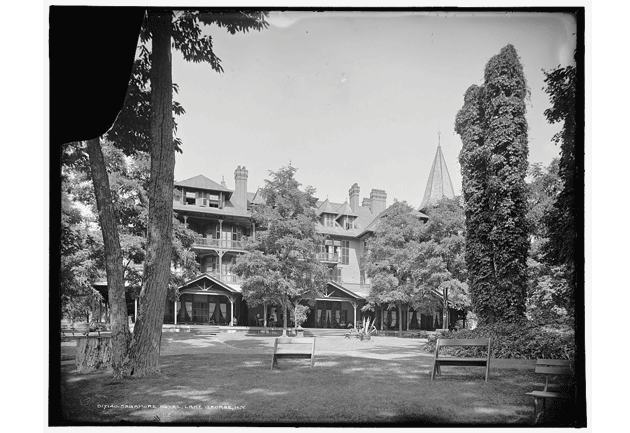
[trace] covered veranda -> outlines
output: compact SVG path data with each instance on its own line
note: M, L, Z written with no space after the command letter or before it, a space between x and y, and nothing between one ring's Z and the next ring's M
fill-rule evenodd
M302 326L313 328L346 328L354 326L360 321L361 308L365 303L365 299L353 292L345 288L340 284L329 280L322 296L316 299L315 305L309 305L310 310L306 321Z
M231 286L207 274L201 274L178 288L178 297L174 300L166 300L164 323L171 324L192 324L225 325L232 326L247 322L247 309L243 304L242 297L239 289Z

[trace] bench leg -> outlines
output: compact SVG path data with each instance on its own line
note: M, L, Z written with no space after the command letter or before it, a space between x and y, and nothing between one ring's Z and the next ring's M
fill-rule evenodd
M272 357L271 369L272 371L275 364L277 366L276 356L274 354Z

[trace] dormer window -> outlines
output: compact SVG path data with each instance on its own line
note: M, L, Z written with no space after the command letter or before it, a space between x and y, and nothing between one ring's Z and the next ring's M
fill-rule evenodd
M335 219L333 214L323 214L324 220L324 226L329 227L335 227Z
M344 228L347 230L352 229L356 229L356 217L352 216L345 216L344 219Z

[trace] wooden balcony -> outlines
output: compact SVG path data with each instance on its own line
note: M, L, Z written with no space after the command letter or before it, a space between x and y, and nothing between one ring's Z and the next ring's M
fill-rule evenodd
M339 254L333 253L329 253L321 252L316 254L316 258L322 262L334 263L338 263L339 261Z
M209 238L197 237L194 242L193 246L200 248L220 249L231 250L244 250L244 241L239 241L227 239L217 239Z
M218 273L210 272L205 272L209 275L225 283L232 284L240 284L242 283L242 279L236 275L232 274L227 274L219 275Z

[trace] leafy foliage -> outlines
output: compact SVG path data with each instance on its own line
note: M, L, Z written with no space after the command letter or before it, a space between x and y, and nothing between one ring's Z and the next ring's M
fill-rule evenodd
M103 277L105 266L102 234L98 229L97 212L92 183L89 173L82 165L64 167L65 178L63 191L61 253L62 262L61 285L64 297L61 305L73 303L89 308L89 298L98 295L91 287L94 282ZM146 242L148 195L147 191L148 181L149 159L146 153L138 152L132 157L125 156L122 150L105 141L102 146L109 175L114 208L118 219L120 242L123 257L124 277L126 289L133 299L138 296L142 283L142 265L145 259L146 249ZM198 266L192 246L196 234L173 216L173 238L172 263L177 271L171 274L170 286L174 289L198 273ZM78 142L73 151L79 153L83 151ZM84 209L85 216L79 211L80 207Z
M396 202L389 208L377 226L374 236L368 240L366 255L363 264L365 270L372 279L371 291L368 297L368 305L379 304L389 304L390 308L395 306L400 308L404 305L410 305L419 312L432 313L442 304L435 291L447 297L456 308L467 308L470 304L466 279L466 269L464 259L464 217L457 200L445 199L433 207L428 209L429 220L425 225L415 212L406 202Z
M557 171L561 181L561 187L552 207L545 212L544 220L548 235L548 241L544 246L544 261L550 265L563 267L568 278L569 286L566 295L566 305L570 314L574 315L575 292L577 281L575 256L578 245L578 234L580 229L577 225L576 219L578 210L575 196L579 185L579 173L576 163L577 103L577 72L575 66L568 66L563 68L559 67L549 72L545 72L545 92L549 94L552 106L544 112L549 123L562 122L563 126L560 132L553 137L553 141L561 146L560 159Z
M482 321L490 323L497 321L516 321L524 315L527 280L526 263L529 244L526 214L526 191L525 180L528 152L525 101L528 91L523 69L516 51L512 45L508 45L497 55L490 59L485 68L483 87L472 85L466 92L462 109L458 112L454 128L461 137L463 145L459 158L462 170L466 223L466 263L468 270L471 297L474 309Z
M426 352L434 353L437 338L472 339L479 338L492 338L491 349L493 358L508 359L535 359L539 358L554 359L575 359L576 352L575 335L572 327L561 324L551 325L522 319L514 322L497 322L480 326L473 330L465 329L454 332L448 332L441 335L436 334L431 336L428 342L421 349ZM484 356L485 349L463 347L465 348L444 348L444 353L456 356L469 356L473 357Z
M572 292L570 288L570 277L566 271L566 266L558 266L550 265L544 256L548 239L548 228L545 222L545 216L551 211L562 185L558 173L558 159L554 159L548 167L544 169L538 164L532 165L529 172L531 180L528 184L528 211L527 216L532 238L528 261L527 317L539 321L553 321L571 319Z
M314 210L316 199L313 195L315 191L311 186L300 191L300 184L294 177L296 169L289 166L280 168L277 172L270 171L270 179L265 181L265 186L261 192L265 203L253 206L252 217L257 226L256 238L247 240L246 253L237 258L233 270L238 275L244 278L242 289L244 299L251 305L257 305L263 303L276 303L284 307L285 326L287 316L286 311L301 299L312 299L321 294L328 278L327 268L316 259L317 247L324 242L317 230L317 216Z

